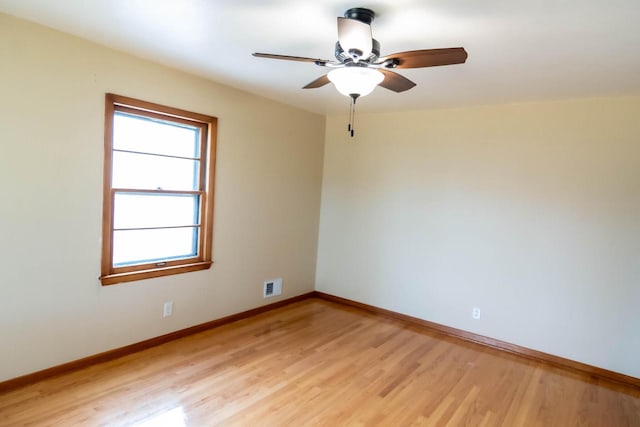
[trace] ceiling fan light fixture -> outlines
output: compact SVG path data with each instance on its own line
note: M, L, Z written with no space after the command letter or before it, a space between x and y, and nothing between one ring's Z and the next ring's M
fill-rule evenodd
M365 96L372 92L378 84L384 80L384 75L379 71L374 69L363 67L355 67L351 67L337 68L330 71L327 76L330 81L334 84L338 92L348 97L352 97L352 95Z

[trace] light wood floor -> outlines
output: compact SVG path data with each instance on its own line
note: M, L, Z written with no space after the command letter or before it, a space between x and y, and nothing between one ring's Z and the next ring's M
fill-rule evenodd
M133 425L171 427L220 425L229 426L366 426L371 425L394 426L424 425L433 426L640 426L640 390L595 380L474 344L422 331L402 323L325 301L311 299L141 352L0 395L0 425L109 426Z

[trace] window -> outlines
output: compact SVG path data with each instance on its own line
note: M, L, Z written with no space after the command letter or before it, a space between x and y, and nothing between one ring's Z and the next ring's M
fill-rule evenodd
M212 261L213 195L217 118L111 94L106 94L102 261L102 284L107 285L210 268Z

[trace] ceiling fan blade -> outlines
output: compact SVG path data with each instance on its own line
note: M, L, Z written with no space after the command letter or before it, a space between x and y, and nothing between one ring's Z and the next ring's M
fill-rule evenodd
M394 60L397 64L396 68L400 69L405 68L417 68L437 66L457 64L464 63L467 58L467 53L463 47L456 48L434 49L417 50L395 53L379 59L376 63L383 63L386 61Z
M309 84L303 87L303 89L309 89L318 88L330 83L330 81L327 76L328 75L324 75L309 83Z
M370 25L354 19L338 17L338 41L344 52L350 55L355 60L368 58L371 53L373 46L371 29Z
M395 92L402 92L413 88L417 84L399 74L385 69L379 69L378 71L382 72L385 77L383 81L378 85Z
M315 63L319 65L323 65L331 61L326 60L303 57L296 56L282 55L262 53L253 53L252 55L255 57L285 60L304 62L310 62Z

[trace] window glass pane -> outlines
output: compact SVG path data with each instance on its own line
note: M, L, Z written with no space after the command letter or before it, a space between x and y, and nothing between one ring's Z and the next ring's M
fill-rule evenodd
M199 200L199 195L174 195L130 193L117 193L115 197L114 214L114 229L131 228L160 227L194 225L198 224Z
M120 152L113 151L112 188L152 189L181 190L198 190L199 161L133 153Z
M113 133L113 145L115 149L193 158L199 156L199 128L173 123L166 122L146 117L132 115L120 112L116 112L114 116Z
M113 246L113 261L115 267L129 264L136 264L197 256L197 247L198 227L187 227L185 228L114 231Z

